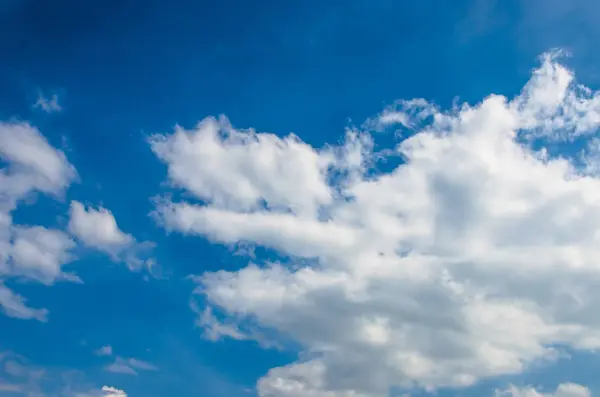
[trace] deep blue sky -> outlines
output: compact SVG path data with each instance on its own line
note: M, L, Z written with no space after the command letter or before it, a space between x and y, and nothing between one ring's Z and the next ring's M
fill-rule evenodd
M225 248L175 234L166 235L147 214L154 208L150 198L158 194L167 174L146 143L148 134L171 131L176 123L190 127L205 116L226 114L235 126L283 134L293 132L315 146L339 140L346 125L359 124L398 98L422 97L448 107L456 97L475 103L490 93L516 94L527 80L540 52L559 46L572 49L579 79L593 86L597 81L598 56L594 44L600 35L595 25L600 19L589 1L578 0L567 6L558 1L480 0L290 0L286 1L72 0L5 0L0 2L0 119L27 120L38 127L53 145L63 149L80 174L80 181L69 189L69 199L90 202L110 208L122 228L142 240L157 242L155 253L170 281L148 280L94 252L72 264L86 285L60 283L49 288L35 284L10 284L33 305L50 308L51 322L22 321L0 315L0 349L17 352L43 368L79 368L100 384L117 384L134 396L237 396L270 368L290 362L296 353L265 350L250 342L209 342L201 338L188 303L193 284L183 277L207 270L241 268L245 263ZM143 359L165 370L133 377L103 372L93 351L110 344L118 355ZM65 227L68 203L41 197L34 206L15 212L15 222ZM57 95L64 111L49 115L31 107L40 92Z

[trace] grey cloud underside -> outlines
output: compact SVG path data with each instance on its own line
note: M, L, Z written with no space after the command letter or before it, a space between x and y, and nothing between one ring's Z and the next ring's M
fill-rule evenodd
M170 184L200 198L205 205L161 200L156 210L164 227L227 244L250 243L269 247L298 260L295 267L260 262L241 269L202 274L196 293L203 294L210 304L198 322L208 327L209 338L253 339L248 322L295 341L303 348L302 360L271 370L256 384L261 397L338 397L385 396L391 388L467 387L483 378L524 372L532 362L558 359L557 346L586 350L600 348L600 320L594 309L600 302L599 230L600 224L600 181L593 173L598 144L589 146L583 157L585 168L576 168L574 157L550 158L544 150L533 151L529 141L566 142L575 137L592 141L600 121L600 95L576 83L571 72L557 62L558 52L542 56L541 65L515 99L492 94L477 105L464 104L446 112L423 100L400 101L363 126L374 129L413 128L413 136L399 142L391 153L405 161L389 173L372 175L368 167L388 152L375 153L371 136L365 129L349 129L342 145L314 148L292 136L284 137L233 128L226 119L205 118L196 128L153 137L150 144L158 157L167 165ZM221 325L212 314L212 308L228 315ZM572 395L558 389L556 396Z

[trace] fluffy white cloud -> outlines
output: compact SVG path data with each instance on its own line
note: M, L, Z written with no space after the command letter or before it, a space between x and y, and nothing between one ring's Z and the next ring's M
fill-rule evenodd
M561 383L554 392L548 393L540 392L534 388L530 387L526 387L520 388L512 386L505 390L495 392L495 397L590 397L591 395L590 391L587 387L573 383Z
M125 391L111 386L104 386L99 390L95 390L83 392L75 392L74 394L70 394L74 397L126 397L129 395Z
M475 106L464 104L445 112L421 100L402 101L365 125L380 128L396 123L415 130L411 137L399 142L393 153L404 161L388 173L377 173L369 166L388 153L375 153L368 132L349 131L345 143L338 147L313 148L297 139L234 129L226 120L206 119L193 129L155 137L150 142L157 156L167 164L171 183L200 199L202 203L161 201L156 210L166 228L202 236L219 243L251 243L271 248L293 259L294 266L271 263L250 264L239 271L220 271L201 275L197 292L204 295L210 305L229 314L229 336L239 339L247 320L297 342L303 348L302 360L271 370L257 384L261 397L334 397L385 396L392 387L464 387L486 377L520 373L532 362L557 359L557 345L577 349L600 349L600 318L595 314L600 303L600 180L574 167L573 156L550 158L544 150L534 151L528 141L566 141L583 134L593 136L600 122L600 94L576 84L572 73L557 62L556 54L547 54L519 96L511 99L492 94ZM563 386L553 395L566 396L570 386ZM212 317L203 321L215 331Z
M52 147L37 129L26 123L0 123L0 159L5 167L0 168L0 306L5 314L22 319L34 318L40 320L46 320L47 311L43 309L33 309L26 306L24 299L10 290L3 282L8 277L23 277L41 282L48 285L59 279L77 281L76 277L63 271L62 266L73 259L70 253L75 244L68 235L58 230L53 230L40 226L17 225L13 224L11 213L19 205L37 193L46 194L58 198L77 176L75 169L67 160L62 152Z
M5 211L12 210L19 200L26 198L30 194L36 192L57 196L63 192L77 176L75 169L67 160L63 152L59 151L52 147L36 128L26 123L10 123L0 122L0 159L8 165L0 170L0 210Z
M290 208L312 216L320 206L331 203L333 198L325 179L325 171L330 164L332 159L321 156L293 135L282 139L270 134L257 134L252 130L240 132L232 128L225 119L218 120L208 117L197 126L198 133L190 133L180 128L172 135L168 137L157 135L151 139L151 146L157 156L169 165L169 175L174 186L183 186L200 198L207 201L215 207L245 210L255 209L265 203L272 208ZM200 164L198 159L204 159L205 163Z
M111 211L101 207L98 208L88 207L77 201L72 201L70 208L70 218L68 227L71 234L81 241L87 246L101 251L109 255L115 261L121 260L127 263L130 268L138 268L142 265L146 264L150 265L152 260L144 257L154 245L148 242L138 243L134 237L130 234L124 233L119 227Z
M103 386L102 389L103 392L105 397L127 397L127 394L122 390L118 389L114 387L107 386Z

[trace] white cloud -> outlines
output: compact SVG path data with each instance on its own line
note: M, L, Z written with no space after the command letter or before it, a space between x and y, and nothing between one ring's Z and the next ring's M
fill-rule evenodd
M512 386L505 390L498 391L495 393L495 397L590 397L591 395L590 391L587 387L573 383L561 383L554 392L546 393L541 392L532 387L523 387L521 388Z
M199 124L194 134L179 128L168 138L157 135L150 140L154 153L169 165L169 174L173 185L187 188L200 198L208 201L215 206L248 210L259 208L263 199L271 208L291 208L295 211L313 215L320 205L329 204L333 198L324 178L324 172L331 163L331 159L314 152L311 147L303 143L296 136L290 136L282 140L274 135L266 134L257 134L252 130L240 132L233 129L225 119L218 120L209 117ZM201 158L205 160L203 165L197 161Z
M173 134L153 137L151 144L157 156L167 164L171 183L202 200L203 204L163 201L156 208L165 227L205 237L217 243L248 243L266 246L298 260L294 267L271 263L251 264L241 270L206 273L200 278L198 290L214 308L229 314L228 325L250 320L297 342L303 349L302 359L289 365L272 369L257 384L261 397L334 397L385 396L392 387L420 388L466 387L483 378L524 372L532 362L557 359L556 346L576 349L600 349L600 322L595 314L600 301L600 232L600 179L578 172L568 160L533 151L525 141L536 139L567 141L582 134L594 135L600 121L600 94L574 83L573 73L557 63L556 54L548 54L518 97L511 100L494 94L474 106L464 104L445 112L417 101L414 110L405 105L402 119L383 116L382 125L396 120L416 131L413 136L400 142L394 150L405 160L395 170L378 175L366 170L376 158L368 134L351 132L342 146L315 149L293 137L280 138L270 134L234 130L225 120L206 119L190 132L179 128ZM418 109L428 109L428 117Z
M204 335L209 340L215 341L226 337L238 340L244 340L250 338L240 330L236 324L229 324L223 323L216 318L211 307L207 307L200 315L197 321L198 326L204 329Z
M47 321L48 310L44 309L36 309L28 307L24 298L18 295L1 283L0 284L0 308L7 316L23 319L36 319L43 322Z
M126 397L129 395L125 391L111 386L104 386L99 390L95 389L90 391L81 392L77 392L69 394L64 394L65 396L82 397Z
M108 210L101 207L97 209L90 207L86 208L80 202L71 201L70 214L69 229L72 234L78 238L85 244L111 254L115 255L132 244L135 239L129 234L122 232L118 226L112 213Z
M105 397L127 397L127 394L122 390L113 387L107 386L103 386L102 389L103 392Z
M54 93L50 98L46 97L41 93L40 93L36 102L34 105L34 108L38 108L47 113L54 113L62 111L62 107L58 101L58 96Z
M65 233L40 226L17 225L13 224L12 211L25 200L38 193L46 194L58 198L77 177L77 173L62 152L52 147L37 129L26 123L8 123L0 122L0 159L5 165L0 170L0 304L5 314L16 318L46 320L47 314L46 309L33 309L26 306L24 299L9 289L2 281L10 277L28 278L49 285L58 280L79 281L77 277L63 271L62 267L73 259L71 252L75 244Z
M4 168L0 169L0 210L7 211L12 210L19 200L26 198L30 194L36 192L57 196L65 190L77 177L75 169L67 160L64 154L51 146L35 127L25 123L10 123L0 122L0 158L9 165Z
M31 362L22 356L9 352L0 352L0 392L16 393L15 396L56 397L128 397L125 391L111 386L93 387L82 371L64 368L44 368Z
M111 346L110 345L106 345L95 351L96 355L101 356L112 356L113 354L113 350Z
M138 370L145 371L157 371L159 368L145 361L133 358L125 358L117 356L113 362L105 367L106 371L114 373L126 374L131 375L138 375Z
M47 229L43 227L29 227L27 228L16 226L13 229L13 238L12 249L10 250L12 261L12 275L28 276L26 277L37 280L45 284L51 284L57 279L62 277L68 279L69 275L62 275L61 266L71 261L73 258L69 251L75 247L75 243L64 233L60 231Z
M111 363L105 366L105 370L109 372L132 375L138 375L138 370L147 371L157 371L158 367L148 362L134 358L126 358L116 355ZM114 353L113 349L109 344L95 351L95 354L100 357L113 357Z
M124 232L120 229L111 211L107 209L100 207L96 209L90 206L86 207L81 203L77 201L72 201L70 208L69 230L71 234L81 241L87 246L101 251L109 255L113 260L117 261L121 260L127 263L130 268L138 268L145 264L149 266L152 264L152 260L146 257L148 252L154 245L148 242L138 243L132 235Z

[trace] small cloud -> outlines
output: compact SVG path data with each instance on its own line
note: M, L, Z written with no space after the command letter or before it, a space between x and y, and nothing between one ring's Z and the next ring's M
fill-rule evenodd
M35 319L42 322L46 322L48 315L48 309L38 309L27 306L26 299L16 294L2 283L0 283L0 311L7 315L7 316L26 320L31 319Z
M147 371L155 371L159 368L151 364L142 360L131 358L126 359L121 357L116 357L115 361L107 366L105 369L109 372L116 373L132 375L138 375L138 370Z
M109 345L107 345L102 347L95 352L96 355L101 356L112 356L113 354L113 350L111 346Z
M71 234L87 246L105 253L110 256L112 260L125 262L131 270L137 270L144 266L152 273L152 268L156 266L156 261L150 257L150 252L154 247L154 243L145 241L139 243L132 235L121 230L112 212L106 208L87 206L77 201L72 201L70 208L70 218L68 228Z
M141 370L154 371L158 370L159 369L155 366L147 362L133 358L131 358L127 360L130 366Z
M109 386L103 386L101 390L105 393L103 397L127 397L127 394L122 390Z
M43 111L47 113L53 113L62 111L62 107L58 102L58 97L55 93L49 98L40 93L36 102L33 107L37 109L41 109Z
M113 363L109 364L105 369L109 372L116 373L132 375L137 375L137 371L122 361L118 359Z

